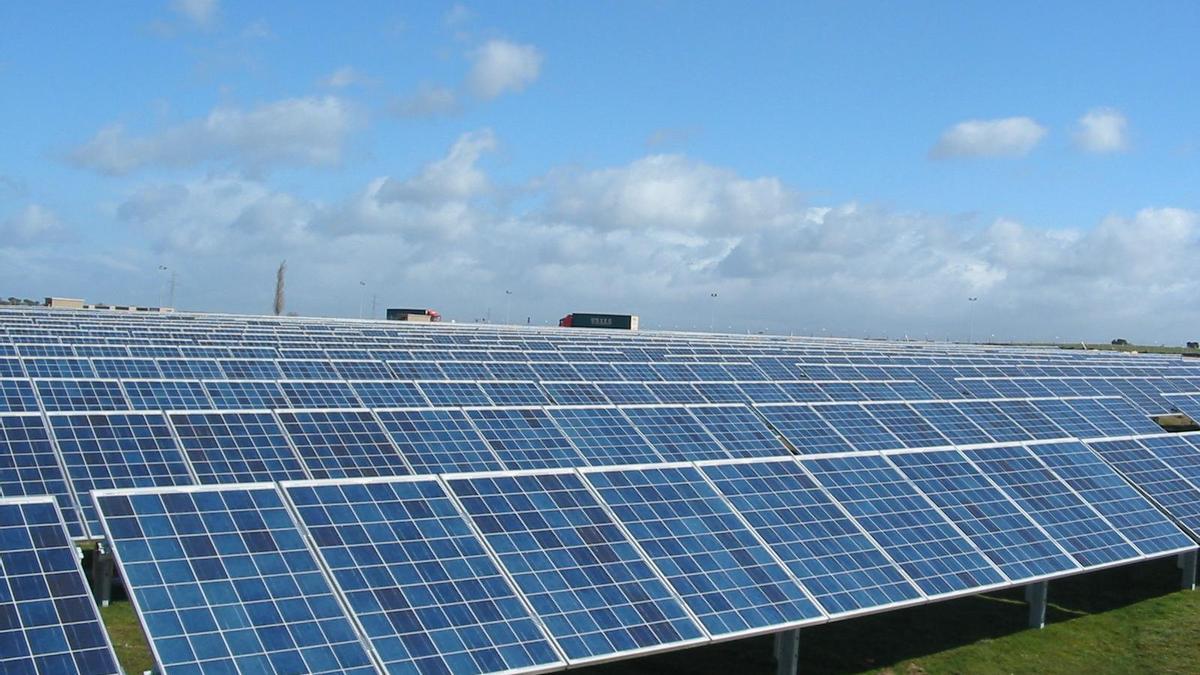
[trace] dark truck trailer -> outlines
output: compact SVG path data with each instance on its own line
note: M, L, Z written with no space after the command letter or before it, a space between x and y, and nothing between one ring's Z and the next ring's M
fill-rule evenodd
M639 316L633 315L603 314L594 313L574 313L564 316L559 323L559 327L571 327L634 330L638 329Z
M424 321L441 321L440 313L434 310L430 309L392 308L387 308L385 316L387 320L400 321L409 321L413 320Z

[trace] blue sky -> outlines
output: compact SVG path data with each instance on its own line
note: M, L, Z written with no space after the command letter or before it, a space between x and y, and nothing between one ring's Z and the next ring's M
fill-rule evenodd
M1101 338L1115 331L1136 339L1173 341L1194 337L1196 278L1189 263L1199 248L1200 120L1196 115L1199 7L1192 3L1070 5L837 3L359 3L353 13L323 5L171 0L66 11L41 3L0 6L7 33L0 46L3 140L0 168L0 295L69 295L116 302L161 302L164 264L179 273L178 306L213 311L265 312L274 264L289 259L292 311L355 317L366 286L381 305L429 304L460 320L502 315L508 288L511 318L547 322L572 309L639 311L649 326L963 338L969 332L1008 338ZM966 318L965 297L980 297L974 320Z

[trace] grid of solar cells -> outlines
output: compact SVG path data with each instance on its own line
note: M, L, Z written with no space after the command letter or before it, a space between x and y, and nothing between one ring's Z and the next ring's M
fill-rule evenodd
M52 379L34 381L44 409L51 412L62 411L88 411L127 410L130 406L116 380L80 380Z
M605 399L615 404L653 404L659 402L652 392L643 382L598 382L597 387Z
M1070 407L1085 418L1093 425L1101 430L1103 436L1110 437L1132 435L1139 433L1132 427L1100 404L1100 399L1094 398L1065 399L1065 401ZM1160 427L1157 432L1162 432Z
M909 405L938 431L955 445L968 445L994 442L992 438L966 415L949 403L935 402L917 402Z
M284 359L276 362L284 379L299 380L321 380L342 379L329 361L304 360L290 360Z
M21 379L11 379L7 380L0 380L0 412L36 412L39 408L32 384L29 380Z
M700 468L709 479L830 615L836 615L919 600L922 596L901 571L829 498L794 461L777 461L706 464Z
M694 466L588 472L584 475L633 538L712 636L724 636L797 624L824 617L788 572L754 536Z
M95 378L96 374L89 360L80 358L25 358L21 360L29 377L38 378Z
M0 615L5 619L0 626L0 672L13 673L120 674L121 670L78 562L78 555L50 498L0 498L0 577L4 590L0 600Z
M1043 440L1066 438L1067 433L1029 402L1021 400L997 401L996 406L1023 429L1033 438Z
M282 374L275 361L260 359L223 359L218 361L225 376L230 379L269 380L282 378Z
M348 383L337 381L281 381L279 385L289 403L295 408L352 408L362 406Z
M1031 402L1039 411L1053 420L1055 424L1065 432L1068 436L1076 438L1097 438L1104 435L1102 431L1073 409L1062 400L1054 399L1044 399Z
M799 381L797 382L780 382L779 386L790 398L793 402L828 402L832 400L828 394L826 394L822 385L818 383L812 382Z
M1096 399L1099 405L1131 428L1133 434L1152 434L1161 432L1162 428L1156 423L1144 412L1136 407L1125 398L1117 397ZM1163 404L1153 408L1160 412L1165 412Z
M255 381L206 381L201 384L216 409L270 409L287 407L288 402L277 382Z
M352 380L387 380L393 377L392 371L382 362L371 360L355 360L351 361L332 361L331 365L341 379Z
M1200 489L1153 454L1147 447L1137 440L1088 442L1087 446L1098 454L1128 480L1151 498L1161 508L1195 535L1200 535Z
M773 382L741 382L736 384L750 401L758 403L787 402L793 402L793 398Z
M515 591L437 480L430 479L357 483L284 485L284 490L359 625L389 672L454 673L493 673L564 664Z
M666 461L697 461L715 459L727 459L731 457L684 406L652 406L648 407L626 407L621 410L635 427Z
M1160 460L1185 479L1194 484L1200 484L1200 456L1194 443L1190 442L1187 436L1175 436L1173 437L1154 437L1142 439L1141 444Z
M1030 450L1139 549L1144 554L1158 554L1193 546L1192 541L1148 501L1096 455L1079 442L1028 445Z
M1020 446L1004 446L970 450L966 454L1029 515L1081 564L1091 566L1138 558L1140 554L1125 538L1026 449Z
M888 458L973 542L1014 582L1077 569L1078 565L982 474L956 450L893 454Z
M376 672L367 652L277 491L271 486L234 486L158 492L109 492L96 495L107 535L159 666L164 673L349 673L360 675Z
M437 364L432 362L404 361L388 361L387 365L395 373L395 377L406 380L433 380L446 379L445 374Z
M829 493L888 554L927 595L933 596L965 591L1006 582L1005 578L972 543L966 539L894 468L879 456L854 456L850 457L805 459L800 462Z
M589 464L596 465L640 464L662 462L662 458L616 408L593 408L548 408L551 417Z
M131 408L135 410L178 410L211 409L213 405L200 382L184 380L126 380L121 383Z
M406 475L411 473L397 449L392 444L388 435L368 410L340 410L336 411L278 411L279 419L305 467L314 479L345 478Z
M482 362L446 362L440 364L447 378L455 380L482 380L491 379L492 375Z
M1195 394L1187 393L1185 394L1166 394L1165 398L1172 408L1186 415L1194 421L1200 419L1200 394Z
M762 417L801 454L815 454L839 452L848 452L854 449L830 424L807 405L773 405L754 408Z
M179 438L187 459L201 484L244 483L264 481L295 480L309 478L272 414L266 411L254 412L192 412L170 413L169 418Z
M576 663L646 649L703 640L703 632L576 474L566 473L450 478L447 484L570 662Z
M964 401L954 403L955 407L961 412L969 417L993 439L998 442L1025 441L1033 439L1025 430L1002 411L993 402L983 401Z
M0 358L0 377L24 377L25 375L20 363L19 359L13 358Z
M651 381L646 384L656 398L663 403L672 404L682 404L705 403L709 401L700 393L692 383L684 382L665 382Z
M4 497L17 497L47 495L54 497L64 518L71 536L78 538L83 536L82 523L69 491L63 470L55 453L43 417L35 414L0 415L0 494Z
M159 358L156 363L165 378L178 379L211 379L216 380L221 379L225 376L216 361L204 359L177 359L173 358L163 359Z
M422 474L499 470L504 468L461 409L402 409L375 411L394 442L415 473Z
M599 405L608 404L609 402L597 385L589 382L542 382L541 385L556 404L565 405Z
M701 425L713 436L729 455L736 458L779 457L791 453L778 437L750 408L740 405L715 405L713 406L694 406L687 408Z
M131 378L157 378L162 376L153 359L115 358L97 358L92 360L92 364L98 376L104 378L126 379Z
M358 381L350 383L352 389L364 406L369 408L386 407L412 407L428 405L427 401L415 384L408 382L390 380L386 381Z
M707 403L745 403L750 400L742 389L732 382L696 382L691 385L702 397Z
M490 405L491 401L476 382L444 381L426 381L416 383L430 403L435 406L483 406Z
M479 384L491 402L497 405L545 405L551 403L535 382L522 381L483 381Z
M93 489L190 485L194 482L183 456L176 443L163 414L146 412L122 414L54 414L49 416L51 430L60 452L69 482L78 500L86 536L93 538L100 535L100 527L90 494Z
M911 407L903 403L882 403L863 407L877 420L881 423L907 448L935 447L949 445L950 441L937 430Z
M533 469L578 467L588 464L550 418L544 410L536 408L479 408L466 410L466 414L503 465L510 469Z

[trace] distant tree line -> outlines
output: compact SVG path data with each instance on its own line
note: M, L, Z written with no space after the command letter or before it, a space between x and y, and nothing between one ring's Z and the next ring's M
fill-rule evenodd
M13 305L34 306L38 306L44 304L40 301L31 299L24 299L11 296L5 298L0 298L0 305Z

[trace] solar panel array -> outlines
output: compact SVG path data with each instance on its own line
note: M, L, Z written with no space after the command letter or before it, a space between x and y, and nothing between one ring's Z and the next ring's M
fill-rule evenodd
M163 671L252 670L467 672L542 671L789 628L1194 550L1200 531L1200 435L1165 435L1150 415L1200 408L1200 367L1163 357L836 340L439 326L191 315L138 316L0 310L0 495L48 495L61 511L71 537L109 539Z

